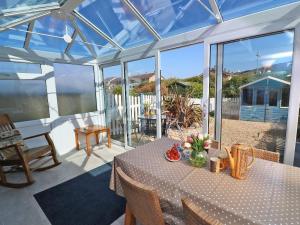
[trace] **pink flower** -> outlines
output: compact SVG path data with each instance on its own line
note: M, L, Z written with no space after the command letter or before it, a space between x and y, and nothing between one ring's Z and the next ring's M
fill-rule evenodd
M189 143L193 143L193 138L191 137L187 137L187 142Z
M210 140L208 140L204 142L204 147L203 145L204 149L208 150L210 147Z

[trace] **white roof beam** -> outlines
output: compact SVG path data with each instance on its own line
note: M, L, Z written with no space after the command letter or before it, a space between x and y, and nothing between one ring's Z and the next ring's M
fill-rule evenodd
M79 32L75 29L72 35L72 41L69 43L68 43L66 48L64 52L64 53L68 53L71 48L73 45L75 41L76 37L78 33Z
M15 27L22 24L27 23L31 21L35 20L39 18L50 14L52 12L46 11L48 12L37 13L29 17L25 18L21 18L13 21L9 23L4 24L0 26L0 32L6 30L10 28Z
M52 4L34 5L36 6L24 7L20 7L9 9L1 10L0 13L0 17L4 17L22 15L26 15L36 13L40 13L46 11L51 11L55 10L60 9L60 5L57 3L50 3Z
M30 23L27 30L28 32L27 31L25 40L24 44L24 48L26 49L29 49L30 42L32 35L32 33L34 26L35 21L34 21L30 22Z
M128 7L134 15L147 30L153 35L156 40L161 40L161 36L159 34L153 27L139 11L130 1L131 0L122 0L125 5L128 6Z
M102 31L96 26L81 14L75 10L72 13L72 14L86 25L96 32L98 34L103 38L106 40L115 47L119 49L120 51L124 50L122 46L121 46L111 38L105 33Z
M73 26L77 32L77 33L80 37L89 51L92 56L96 58L97 58L97 54L92 46L86 43L88 42L85 36L76 23L74 17L71 16L70 19L72 23Z
M69 13L70 13L77 8L77 6L81 4L84 0L65 0L62 4L61 8L64 12Z
M216 0L209 0L209 1L211 8L215 15L218 22L219 23L223 22L222 14L221 13L217 4Z
M207 10L212 16L214 16L217 20L219 24L219 20L216 14L205 5L206 4L201 1L203 0L197 0L203 7L206 11Z

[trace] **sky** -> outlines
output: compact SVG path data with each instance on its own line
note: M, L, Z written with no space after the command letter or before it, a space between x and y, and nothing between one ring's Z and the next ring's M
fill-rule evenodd
M232 72L238 72L256 69L256 67L269 67L275 64L282 63L288 63L292 61L293 47L293 43L294 37L293 32L286 32L272 35L232 42L224 44L224 63L223 68ZM161 63L162 75L166 78L185 78L195 76L203 73L203 44L197 44L189 46L161 52ZM129 76L139 74L154 72L155 68L155 59L153 57L145 59L131 62L128 63L128 70ZM108 68L104 70L104 77L110 77L116 74L121 74L120 66L112 68ZM212 61L215 61L214 57L216 57L216 48L212 48Z
M184 78L193 76L201 74L203 71L203 44L197 44L177 49L161 52L161 63L162 75L167 78L176 77ZM155 72L155 61L154 57L143 59L144 60L133 61L128 63L128 70L129 76L132 75ZM116 74L121 74L120 66L113 66L115 67L105 68L104 71L104 77L110 77Z

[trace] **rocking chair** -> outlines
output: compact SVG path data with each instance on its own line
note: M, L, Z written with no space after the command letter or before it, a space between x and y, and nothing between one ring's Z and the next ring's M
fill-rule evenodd
M4 114L0 116L0 185L15 188L19 188L27 186L34 182L31 171L33 170L29 165L30 162L38 160L44 157L50 156L54 162L52 165L41 167L34 169L36 171L41 171L49 169L54 167L60 164L56 156L56 152L54 144L51 139L48 133L44 133L36 135L30 137L22 138L18 130L16 130L14 125L8 114ZM3 167L7 166L14 167L12 166L21 167L24 171L27 182L21 183L12 183L7 181L6 173L3 168ZM48 144L48 145L43 146L30 149L24 144L24 140L35 138L40 136L44 136Z

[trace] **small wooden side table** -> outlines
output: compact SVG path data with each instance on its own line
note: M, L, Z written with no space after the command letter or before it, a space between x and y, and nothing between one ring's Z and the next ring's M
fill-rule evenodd
M76 128L74 129L75 135L76 148L78 151L80 147L79 142L79 134L81 134L85 135L86 143L86 152L89 157L91 154L91 149L90 138L91 136L95 136L96 140L96 143L99 144L99 134L105 132L107 133L108 143L108 147L111 148L111 141L110 132L110 128L102 126L94 125L93 126L89 126L81 128Z

